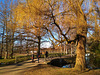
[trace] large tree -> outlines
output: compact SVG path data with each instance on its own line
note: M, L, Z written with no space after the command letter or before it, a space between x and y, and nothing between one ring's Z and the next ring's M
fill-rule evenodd
M92 17L98 17L98 14L95 15L96 11L95 10L94 1L91 2L92 1L78 0L59 0L61 1L53 0L48 0L46 1L47 5L47 9L46 7L45 9L40 11L40 13L43 12L44 16L46 16L47 19L51 21L49 24L49 26L56 26L58 29L60 33L64 38L64 41L67 41L69 43L73 42L77 42L77 49L76 54L77 52L76 60L75 69L81 70L85 70L86 67L85 62L85 57L86 45L86 41L88 30L94 27L93 20L95 19ZM74 31L75 37L73 40L70 40L68 37L68 36L70 32L70 31ZM60 42L61 41L57 40L58 39L54 37L54 36L48 27L43 27L48 31L49 31L54 39L57 39L55 40ZM97 23L97 19L96 18L95 24ZM88 3L88 5L87 5L86 3ZM63 29L64 27L65 29L65 30ZM86 7L88 6L88 8ZM97 2L98 4L98 1ZM90 6L89 4L90 3Z
M32 6L34 6L34 3L30 3L30 0L26 0L25 2L20 2L19 0L19 3L16 9L15 10L15 14L17 14L17 16L16 20L21 27L23 27L24 26L27 33L31 34L29 35L33 34L32 38L35 38L33 39L34 43L37 43L38 45L38 52L37 52L39 56L40 54L40 45L43 39L43 35L44 37L46 33L46 30L42 28L46 21L43 20L42 16L38 13L37 9L36 9ZM35 5L38 6L38 4Z

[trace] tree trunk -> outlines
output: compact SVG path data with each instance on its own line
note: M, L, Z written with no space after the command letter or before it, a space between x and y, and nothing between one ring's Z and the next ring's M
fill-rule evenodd
M72 56L72 44L71 46L71 58Z
M81 71L85 70L86 66L85 65L85 49L86 41L86 37L85 36L81 36L81 34L78 38L78 42L76 54L77 54L76 59L76 63L74 68L77 70L80 70Z
M13 44L12 47L11 57L13 60Z
M2 55L3 49L3 34L2 36L2 45L1 50L0 59L2 59Z
M29 55L28 43L28 42L27 40L26 49L27 55Z
M6 33L6 48L5 55L5 59L8 59L8 35Z
M22 52L22 47L23 49L22 44L22 34L20 34L20 55Z
M66 47L64 43L64 54L66 54Z
M7 16L6 18L5 24L6 28L6 48L5 55L5 59L8 59L8 30L7 25L8 27L7 22Z
M12 41L12 47L11 58L13 58L13 51L14 47L13 49L14 45L14 41Z
M11 58L13 58L13 51L14 47L13 49L14 45L14 33L13 31L12 42L12 49Z
M38 55L40 55L40 42L41 38L42 37L38 36Z
M40 43L41 38L42 37L38 36L38 50L37 54L38 62L39 63L40 51L40 45L41 41Z
M66 47L66 54L68 54L68 51Z

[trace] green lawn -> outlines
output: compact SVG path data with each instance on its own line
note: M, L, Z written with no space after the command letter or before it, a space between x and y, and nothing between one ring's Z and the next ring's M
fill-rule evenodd
M3 66L12 64L24 61L31 59L31 56L18 56L13 59L0 59L0 66Z

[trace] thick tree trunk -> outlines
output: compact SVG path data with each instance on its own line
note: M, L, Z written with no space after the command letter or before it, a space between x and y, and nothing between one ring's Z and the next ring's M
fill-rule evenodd
M74 68L77 70L83 71L83 69L84 71L86 67L85 64L85 50L86 40L85 36L79 36L78 38L78 42L76 54L77 54L76 59L76 63Z

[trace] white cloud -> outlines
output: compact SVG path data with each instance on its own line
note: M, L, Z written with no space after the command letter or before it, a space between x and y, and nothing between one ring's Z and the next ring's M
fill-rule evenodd
M51 47L51 43L49 42L45 42L41 44L41 48L47 48Z

